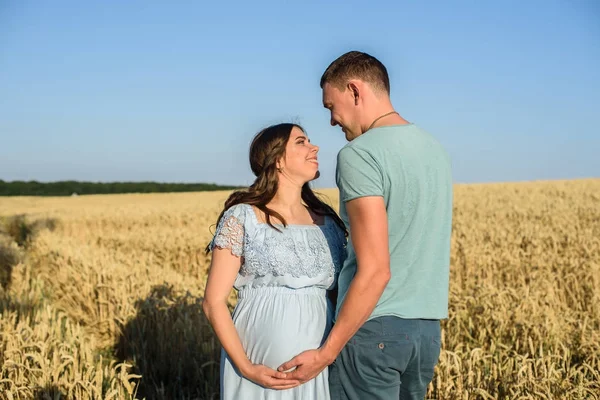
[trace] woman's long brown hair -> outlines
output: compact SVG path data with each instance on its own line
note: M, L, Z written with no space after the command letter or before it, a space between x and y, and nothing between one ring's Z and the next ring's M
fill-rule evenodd
M282 123L265 128L255 136L250 146L249 158L251 168L256 178L252 185L246 189L233 192L226 201L216 223L217 226L226 211L233 206L242 203L254 206L261 210L266 215L266 223L273 228L278 230L271 221L272 216L276 218L285 226L287 226L285 219L277 212L267 207L268 203L273 199L278 189L277 161L285 156L285 150L293 128L297 127L304 132L303 128L297 124L287 123ZM317 197L307 182L301 188L301 198L306 205L313 213L323 216L330 216L347 235L347 231L343 222L334 210L328 205ZM210 244L206 248L206 253L210 253Z

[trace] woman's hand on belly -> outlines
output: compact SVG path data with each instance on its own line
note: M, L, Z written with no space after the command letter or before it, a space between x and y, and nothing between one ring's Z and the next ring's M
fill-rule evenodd
M272 389L281 390L290 389L300 385L299 380L294 380L286 379L287 373L279 372L266 366L259 364L251 364L250 366L240 372L245 378L263 387Z

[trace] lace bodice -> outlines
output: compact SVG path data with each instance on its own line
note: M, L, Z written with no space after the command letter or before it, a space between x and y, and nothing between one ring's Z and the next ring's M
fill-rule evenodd
M260 223L251 205L239 204L227 210L219 223L210 248L230 249L233 254L242 258L242 263L234 285L238 290L244 287L275 286L288 286L294 288L310 286L331 287L335 284L337 276L344 260L346 239L343 232L331 218L327 217L323 226L312 225L276 225L282 232L278 232L265 223Z

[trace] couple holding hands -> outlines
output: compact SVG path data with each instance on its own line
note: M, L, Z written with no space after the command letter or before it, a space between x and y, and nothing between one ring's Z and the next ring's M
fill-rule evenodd
M332 125L340 126L348 142L338 153L336 171L340 215L315 195L308 184L319 176L318 148L299 125L285 123L271 126L256 134L250 146L250 166L257 179L248 189L235 192L228 198L218 220L215 235L206 250L213 253L203 304L204 311L223 347L221 361L221 399L302 400L361 400L424 399L441 351L440 321L448 315L449 266L453 192L450 157L434 137L399 115L391 105L389 77L385 65L369 54L352 50L333 61L321 77L323 104L330 112ZM232 316L226 301L232 287L238 289L238 301Z

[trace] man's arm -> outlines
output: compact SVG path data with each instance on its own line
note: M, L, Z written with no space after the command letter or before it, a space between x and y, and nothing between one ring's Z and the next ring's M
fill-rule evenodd
M390 264L387 214L383 198L379 196L369 196L352 200L346 203L346 208L350 223L350 230L352 234L352 242L357 258L357 271L351 282L334 326L322 348L323 353L329 363L333 362L342 349L369 317L373 311L391 277Z
M357 270L348 290L336 322L325 343L317 350L310 350L302 353L280 367L278 371L286 371L296 366L298 368L288 375L288 379L297 379L301 382L305 382L315 377L328 365L332 363L345 345L370 316L382 294L391 276L390 265L387 215L383 197L379 196L368 196L354 199L346 202L346 211L349 218L352 243L357 257Z

